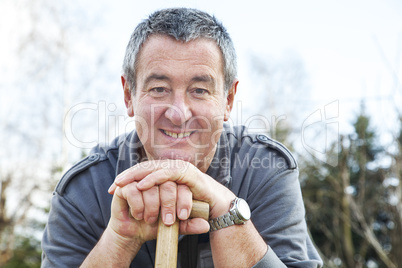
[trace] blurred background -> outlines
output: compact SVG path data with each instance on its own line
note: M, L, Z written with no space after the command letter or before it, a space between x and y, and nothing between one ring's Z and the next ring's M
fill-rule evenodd
M54 188L64 172L83 157L98 143L107 143L116 136L132 130L135 124L126 116L120 80L121 66L126 46L134 27L156 9L182 6L198 8L216 16L227 28L237 48L240 84L230 124L246 124L252 131L263 132L287 145L294 153L298 161L309 230L327 267L400 267L402 263L402 106L401 64L402 60L402 2L396 0L374 1L295 1L210 1L140 1L120 0L106 1L84 0L0 0L0 237L0 267L40 267L40 242Z

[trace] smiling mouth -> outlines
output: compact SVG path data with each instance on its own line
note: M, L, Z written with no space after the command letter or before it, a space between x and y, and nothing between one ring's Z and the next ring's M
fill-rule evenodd
M170 137L175 138L185 138L190 136L194 131L186 132L176 133L168 131L162 130L161 130L164 134Z

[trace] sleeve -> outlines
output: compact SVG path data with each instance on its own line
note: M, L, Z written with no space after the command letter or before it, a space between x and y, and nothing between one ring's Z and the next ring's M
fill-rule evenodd
M266 253L262 259L255 265L254 264L253 268L282 268L286 267L283 263L276 255L273 251L273 250L268 247L268 249Z
M98 157L95 153L95 156L91 155L77 164L65 174L58 184L52 198L50 211L42 239L42 267L46 268L51 267L79 267L87 256L98 242L104 231L110 219L112 196L107 191L110 186L113 182L115 177L115 171L108 161L102 161L102 157ZM148 246L144 246L137 255L130 267L151 267L152 261Z
M112 198L107 192L108 188L113 181L113 170L105 160L104 162L99 154L92 154L79 162L64 174L57 186L53 195L48 220L42 239L42 267L78 267L83 261L96 244L101 236L107 224L110 217L110 206Z
M309 237L305 220L305 211L303 203L297 169L289 169L280 172L266 181L262 181L249 196L248 200L252 213L252 221L261 235L268 245L269 249L264 257L255 267L285 267L278 264L282 263L292 267L322 267L322 262ZM254 176L263 176L263 174L254 174Z
M230 135L232 149L231 154L231 184L229 188L238 196L246 200L251 208L251 220L269 248L264 257L254 267L301 267L305 268L322 267L323 263L308 233L305 217L305 211L299 179L299 172L296 160L291 153L284 145L261 134L251 134L246 131Z
M42 241L42 267L79 267L87 255L95 245L98 239L87 220L80 210L76 208L68 198L60 195L56 192L52 199L52 205L47 225L45 229Z

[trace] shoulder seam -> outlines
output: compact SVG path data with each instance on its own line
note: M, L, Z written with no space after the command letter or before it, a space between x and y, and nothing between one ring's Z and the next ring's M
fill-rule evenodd
M277 151L280 152L286 161L289 167L289 169L297 169L298 167L297 163L292 153L281 143L275 140L274 140L263 134L251 134L247 133L247 134L242 136L241 139L248 138L254 143L260 142L258 143L264 144L268 147Z
M297 163L292 153L281 143L275 140L274 140L263 134L253 134L245 132L243 127L242 132L238 131L228 131L226 132L228 136L231 135L235 139L238 141L243 142L244 139L249 139L250 142L254 143L254 144L258 142L264 144L268 147L272 149L276 150L281 153L284 159L285 159L289 169L297 169L298 167Z
M297 167L297 163L292 153L281 143L275 140L271 139L265 135L264 135L261 134L256 136L256 139L262 143L264 143L268 145L270 147L276 149L286 155L285 159L287 160L290 169L296 169Z
M106 157L101 157L100 153L96 153L88 156L84 158L69 169L62 177L57 185L55 190L58 194L62 196L64 193L65 189L72 178L73 178L78 174L97 163L104 161L108 158Z

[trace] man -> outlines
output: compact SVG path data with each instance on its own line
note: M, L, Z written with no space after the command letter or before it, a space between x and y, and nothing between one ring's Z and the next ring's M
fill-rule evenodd
M321 261L307 233L296 163L286 148L265 136L248 134L244 127L230 127L223 123L229 118L237 88L235 51L228 33L216 19L201 11L183 8L157 11L136 28L129 42L124 60L122 82L128 116L135 116L136 130L126 136L119 137L108 147L95 147L89 156L66 173L56 188L48 223L43 238L43 267L139 267L153 267L155 256L155 240L159 212L165 225L172 225L176 219L180 219L179 267L303 267L321 267ZM193 198L210 204L209 222L202 219L188 219ZM229 210L238 212L240 216L230 216Z

